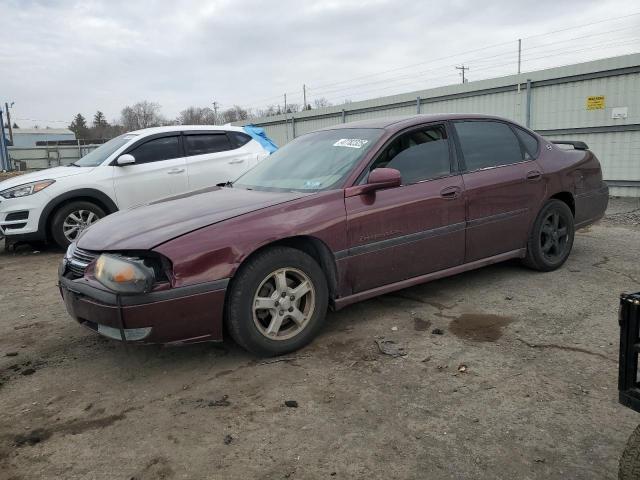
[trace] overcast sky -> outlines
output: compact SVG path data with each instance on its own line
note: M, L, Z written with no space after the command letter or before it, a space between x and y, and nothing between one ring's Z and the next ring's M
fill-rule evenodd
M187 106L210 106L215 99L224 109L234 104L255 108L282 102L281 95L289 91L288 102L301 102L303 82L309 86L309 100L323 96L335 103L374 97L459 82L454 65L463 62L472 68L466 73L471 80L516 73L517 38L523 38L523 71L640 51L640 15L628 16L640 11L637 0L539 0L535 2L519 0L481 2L474 0L425 1L277 0L266 1L244 0L142 1L0 0L0 101L15 101L12 115L20 126L65 127L79 111L88 118L101 109L110 121L119 118L120 109L143 99L160 103L164 116L173 118ZM548 35L542 34L572 27L581 27Z

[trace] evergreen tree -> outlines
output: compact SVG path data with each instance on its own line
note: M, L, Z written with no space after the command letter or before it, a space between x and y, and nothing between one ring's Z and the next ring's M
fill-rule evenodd
M78 113L74 118L74 119L71 123L68 128L75 133L76 139L83 139L88 137L89 131L87 126L86 121L82 114Z

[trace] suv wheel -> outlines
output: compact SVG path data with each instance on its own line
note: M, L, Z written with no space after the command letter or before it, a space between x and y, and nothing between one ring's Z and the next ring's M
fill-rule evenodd
M75 241L83 230L105 216L104 210L93 203L86 201L75 201L64 205L56 211L53 217L51 225L51 233L54 240L60 247L65 248L71 243Z
M523 263L529 267L541 271L552 271L562 266L570 254L574 239L574 219L571 211L567 204L559 200L554 199L549 201L543 206L536 219L527 244L527 253Z
M249 351L262 356L281 355L298 349L309 343L319 331L325 319L328 301L328 289L324 272L312 257L301 251L286 247L275 247L260 253L243 266L234 278L228 300L226 320L230 334L239 345Z

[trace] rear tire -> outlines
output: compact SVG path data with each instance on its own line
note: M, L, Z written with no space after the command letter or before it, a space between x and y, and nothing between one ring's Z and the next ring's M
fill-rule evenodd
M76 240L79 234L87 227L107 215L102 208L91 202L85 201L73 201L64 205L57 210L52 218L51 227L51 234L54 241L61 247L66 249L71 242Z
M636 480L640 478L640 426L639 424L630 436L620 459L619 468L619 480Z
M229 332L234 340L244 349L261 356L282 355L299 349L308 344L317 334L324 323L328 302L328 288L326 278L322 269L314 259L302 251L287 247L274 247L259 253L240 268L233 280L227 303L226 322Z
M567 204L559 200L553 199L544 204L535 221L527 243L527 252L523 262L527 267L540 271L552 271L562 266L570 254L573 244L575 231L573 214Z

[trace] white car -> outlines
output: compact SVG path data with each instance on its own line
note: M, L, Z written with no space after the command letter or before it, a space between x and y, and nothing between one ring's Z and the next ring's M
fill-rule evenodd
M48 169L15 177L0 183L0 233L10 241L52 240L63 247L74 241L84 228L110 213L169 196L203 188L234 180L269 154L273 146L267 138L256 134L255 129L227 126L171 126L145 129L124 134L107 142L71 165Z

